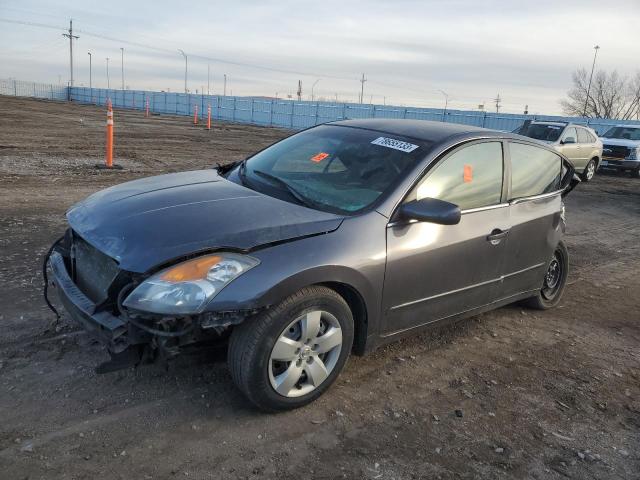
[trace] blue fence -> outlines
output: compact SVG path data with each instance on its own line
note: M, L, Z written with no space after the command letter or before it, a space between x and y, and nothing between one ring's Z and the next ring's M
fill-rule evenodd
M294 129L300 129L335 120L366 118L399 118L438 121L470 125L511 132L527 120L568 121L589 126L601 134L612 125L620 124L620 120L593 119L540 115L507 114L478 111L448 110L433 108L422 108L364 104L300 101L259 97L238 97L135 90L103 89L83 87L70 88L15 80L0 80L0 94L74 101L78 103L104 105L109 98L115 108L144 110L148 100L151 113L193 116L196 106L201 117L206 116L207 108L211 107L212 119ZM636 121L626 120L625 124L640 124Z

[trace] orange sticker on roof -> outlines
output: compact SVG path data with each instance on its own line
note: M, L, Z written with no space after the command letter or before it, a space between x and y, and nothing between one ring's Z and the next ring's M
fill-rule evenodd
M318 163L328 157L329 157L329 154L327 153L321 152L311 157L311 161Z
M464 183L471 183L473 179L473 169L472 165L466 164L464 165L463 178Z

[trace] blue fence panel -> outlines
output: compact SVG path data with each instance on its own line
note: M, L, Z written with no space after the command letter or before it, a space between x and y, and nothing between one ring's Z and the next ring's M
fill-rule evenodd
M206 121L207 109L210 105L212 119L297 129L302 129L319 124L342 119L377 118L416 119L470 125L511 132L527 120L567 121L587 125L601 135L613 125L621 124L620 120L540 115L509 114L479 111L449 110L434 108L420 108L384 105L299 101L258 97L228 97L212 95L80 87L69 88L64 86L0 78L0 95L30 97L61 101L71 100L79 103L105 105L109 98L115 108L144 110L148 101L150 112L154 113L192 116L197 107L202 122ZM640 125L640 121L626 120L626 124Z

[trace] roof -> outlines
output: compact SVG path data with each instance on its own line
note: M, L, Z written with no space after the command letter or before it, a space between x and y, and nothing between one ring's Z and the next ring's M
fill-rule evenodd
M330 125L344 126L370 129L394 135L409 137L423 141L434 142L439 142L453 136L468 133L474 133L487 134L494 136L496 131L473 126L441 122L421 120L391 119L357 119L355 120L346 120L331 122Z
M531 122L531 124L540 124L558 126L566 126L570 125L570 122L556 121L536 120Z

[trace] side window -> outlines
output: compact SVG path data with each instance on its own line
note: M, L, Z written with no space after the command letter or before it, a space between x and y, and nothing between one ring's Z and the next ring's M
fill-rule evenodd
M509 143L512 169L512 199L533 196L556 191L560 188L562 161L560 156L545 149L534 146L517 143Z
M414 189L409 196L407 201L425 198L436 198L456 204L463 210L482 207L500 203L502 191L503 175L503 159L502 144L498 142L486 142L465 147L452 154L427 174Z
M576 128L572 127L566 129L562 138L563 141L567 143L573 143L577 143L578 141L576 130ZM572 138L573 142L571 142L570 138L571 140Z
M592 143L593 141L591 136L587 130L580 128L577 129L578 135L578 142L581 143Z

